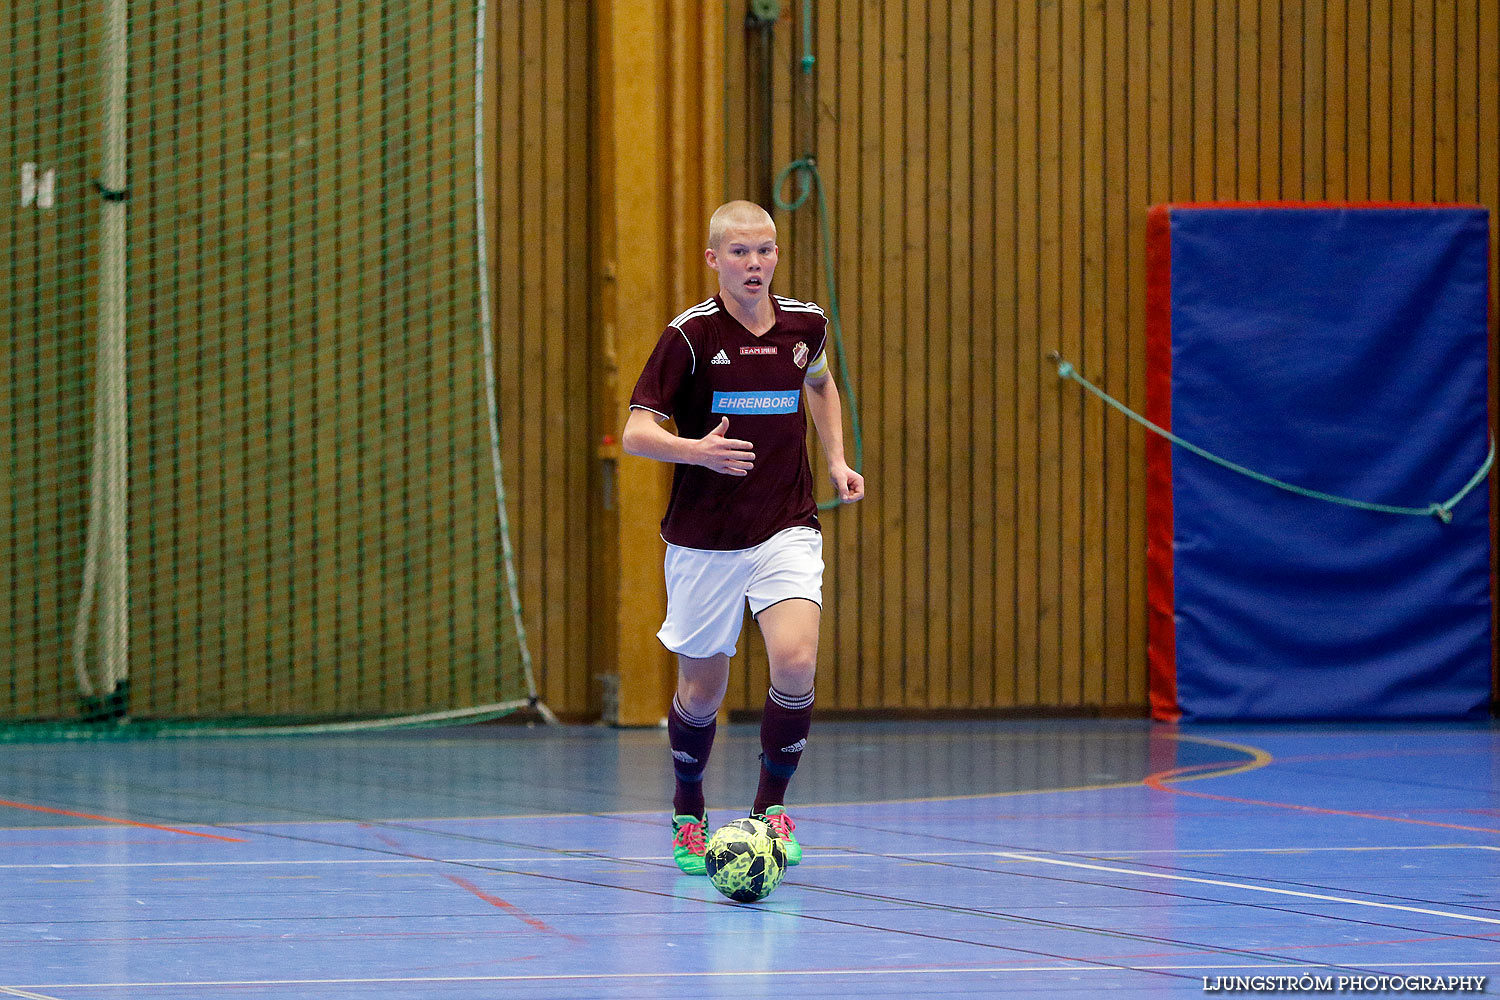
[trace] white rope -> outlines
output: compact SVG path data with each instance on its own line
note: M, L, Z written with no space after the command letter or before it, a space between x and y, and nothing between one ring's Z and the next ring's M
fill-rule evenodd
M103 533L104 476L107 453L103 423L96 414L90 477L90 505L87 524L83 581L73 634L72 655L75 674L81 695L86 698L93 697L97 692L87 665L88 641L98 577L99 551Z
M193 726L174 729L171 735L190 737L309 735L360 732L405 728L426 727L485 721L505 716L533 704L531 697L485 705L392 717L323 723L276 725L254 725L238 727ZM546 713L554 723L555 718Z
M127 0L107 0L102 66L104 100L102 169L99 184L103 198L94 432L90 479L90 498L82 588L73 634L72 660L81 695L86 698L113 693L128 676L129 608L127 515L128 511L128 403L126 383L126 250ZM96 597L100 604L100 678L97 686L88 671L88 639Z
M484 157L484 78L486 1L478 0L476 11L474 145L478 293L491 458L497 507L497 521L509 602L530 702L548 722L555 723L557 719L547 707L539 701L521 609L502 473L499 430L498 395L495 379L495 356L488 271Z
M108 0L105 54L105 110L102 185L105 190L99 364L103 376L98 410L105 429L106 459L104 516L105 521L100 610L102 680L106 693L112 693L128 675L129 605L127 517L128 513L128 402L126 380L126 270L127 106L127 0Z

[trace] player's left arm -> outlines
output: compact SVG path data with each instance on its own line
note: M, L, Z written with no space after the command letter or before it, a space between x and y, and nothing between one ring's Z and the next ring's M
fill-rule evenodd
M818 362L811 366L803 385L807 406L828 462L829 474L841 502L854 503L865 496L865 481L861 474L848 465L844 454L840 397L824 357L820 354Z

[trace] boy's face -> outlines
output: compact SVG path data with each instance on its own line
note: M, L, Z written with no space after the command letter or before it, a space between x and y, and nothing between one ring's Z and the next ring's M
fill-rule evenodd
M727 227L718 247L710 247L704 252L708 265L718 273L721 293L734 297L741 304L751 307L767 300L769 288L778 258L775 225L767 221L734 223Z

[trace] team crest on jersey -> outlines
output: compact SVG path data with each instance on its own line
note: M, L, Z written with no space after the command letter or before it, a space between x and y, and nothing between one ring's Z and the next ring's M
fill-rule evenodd
M799 369L805 367L808 360L809 348L805 343L800 341L793 347L792 357L795 364Z
M764 345L762 346L741 346L739 353L742 355L775 355L778 348L774 345Z

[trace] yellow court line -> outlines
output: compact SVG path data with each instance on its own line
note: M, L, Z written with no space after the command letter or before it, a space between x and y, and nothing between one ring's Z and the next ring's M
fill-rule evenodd
M1190 777L1183 777L1172 779L1174 781L1200 780L1206 778L1228 777L1265 767L1274 761L1273 756L1268 752L1256 747L1203 737L1179 733L1175 734L1161 734L1166 738L1196 743L1244 753L1252 758L1245 763L1222 771L1210 772Z
M824 801L802 804L800 808L820 808L857 805L894 805L951 802L1036 795L1100 791L1144 787L1154 778L1163 782L1176 783L1232 776L1263 768L1274 761L1270 753L1252 746L1180 733L1157 734L1163 738L1215 747L1243 754L1250 759L1244 762L1197 774L1183 774L1166 777L1148 774L1140 779L1078 785L973 793L959 795L849 801ZM277 821L242 820L223 825L229 828L277 828L291 826L345 823L386 823L477 822L500 820L557 819L592 816L608 817L655 816L661 814L659 809L643 810L637 809L588 813L536 813L475 816L363 819L332 818L328 819ZM0 830L88 829L88 827L49 827L45 826L11 827L0 826Z
M1146 775L1139 779L1104 783L941 796L850 802L818 802L799 806L805 808L856 805L887 805L937 803L1077 792L1089 792L1144 787L1157 775ZM1238 775L1267 766L1275 760L1270 753L1252 746L1185 734L1160 734L1165 738L1221 748L1245 754L1250 760L1199 774L1185 774L1158 778L1164 782L1177 783ZM602 815L639 815L635 812Z

